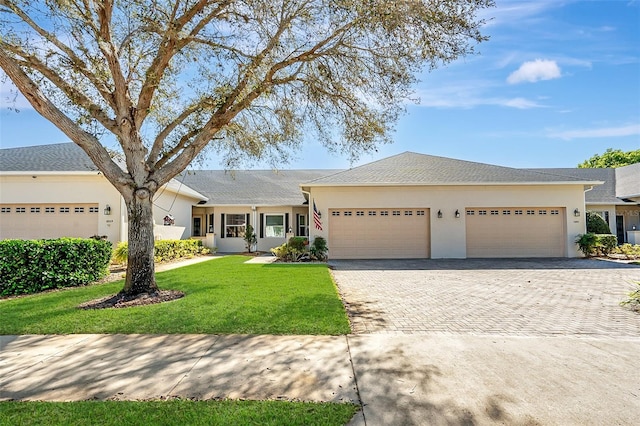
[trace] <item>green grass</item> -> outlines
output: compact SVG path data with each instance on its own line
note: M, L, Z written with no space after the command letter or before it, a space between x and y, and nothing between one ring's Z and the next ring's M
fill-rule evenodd
M0 334L8 335L31 334L133 333L165 334L203 333L210 334L346 334L350 331L347 317L326 265L316 264L293 265L287 264L244 264L247 258L242 256L230 256L156 274L160 289L182 290L187 295L182 299L160 304L121 309L81 310L76 307L83 302L114 294L122 289L123 281L64 290L0 301L2 316L0 323Z
M278 401L205 401L171 400L166 401L131 402L127 401L89 401L66 403L34 402L0 402L0 425L144 425L345 425L357 411L358 407L352 404L322 403L309 403Z

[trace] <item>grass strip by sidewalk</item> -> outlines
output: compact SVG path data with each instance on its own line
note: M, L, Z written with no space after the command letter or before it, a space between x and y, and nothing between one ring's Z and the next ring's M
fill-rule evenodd
M86 301L114 294L121 290L123 281L70 289L0 301L2 316L0 323L0 334L7 335L32 334L82 334L86 333L159 334L284 334L337 335L350 333L347 316L326 265L318 264L291 265L287 264L245 264L245 256L229 256L156 274L160 289L182 290L186 294L185 298L160 304L120 309L80 310L77 306Z
M41 402L0 402L0 425L20 425L24 426L37 425L217 425L329 425L345 425L357 411L359 407L353 404L327 403L309 403L281 401L209 401L170 400L166 401L146 401L142 402L122 401Z

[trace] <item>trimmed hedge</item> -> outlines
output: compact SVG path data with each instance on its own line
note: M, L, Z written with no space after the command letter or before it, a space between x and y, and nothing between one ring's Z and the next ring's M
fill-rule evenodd
M61 238L49 240L0 240L0 296L36 293L44 290L85 285L104 277L107 273L113 247L109 241L101 239Z
M154 242L154 261L159 262L168 261L182 258L186 258L209 253L209 249L203 247L202 241L195 239L189 239L187 240L158 240ZM127 242L119 242L114 252L113 257L115 261L122 263L126 263L128 255L128 246Z
M601 234L587 233L579 235L576 241L580 249L587 257L595 255L607 256L617 247L617 238L615 235L607 234Z

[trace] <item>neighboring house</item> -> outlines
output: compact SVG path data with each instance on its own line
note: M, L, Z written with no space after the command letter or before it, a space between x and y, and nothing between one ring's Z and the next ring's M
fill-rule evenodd
M553 173L571 176L587 180L603 181L604 184L589 188L585 194L585 209L599 214L608 224L612 234L616 235L619 244L629 242L629 232L640 230L640 162L629 166L614 168L567 168L545 169L531 169L541 172Z
M327 175L331 170L287 170L277 171L267 170L227 171L197 170L183 173L175 178L206 196L209 200L193 207L192 229L194 237L203 239L206 245L215 247L221 252L240 252L246 250L243 238L246 223L252 224L258 241L256 249L260 251L267 251L286 242L288 236L308 236L309 208L307 199L300 189L300 183Z
M5 149L0 150L0 239L17 238L28 239L32 238L85 237L96 235L107 236L113 243L127 239L127 220L126 207L120 194L104 177L81 148L72 143ZM173 228L167 233L164 228L156 228L156 237L168 234L166 238L188 238L191 234L191 206L207 198L173 180L159 190L154 202L154 222L162 227L164 217L171 214L182 227Z
M264 251L283 243L292 235L327 238L331 258L579 257L575 242L577 235L585 232L585 208L609 212L610 219L622 215L625 230L637 224L640 169L635 165L619 169L516 169L407 152L348 170L213 171L203 170L184 172L159 191L155 201L156 235L166 238L197 238L222 252L245 251L243 236L247 222L254 227L258 242L254 249ZM73 143L0 150L0 238L45 238L63 236L107 235L112 242L127 239L126 210L119 194L91 163L85 153ZM176 226L163 226L169 215Z

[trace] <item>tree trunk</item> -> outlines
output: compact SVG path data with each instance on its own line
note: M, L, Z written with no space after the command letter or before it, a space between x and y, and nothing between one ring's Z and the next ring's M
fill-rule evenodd
M121 293L129 295L135 295L145 293L153 293L159 291L155 279L154 254L154 225L152 205L153 192L145 188L134 190L133 197L125 197L128 213L128 260L125 285Z

